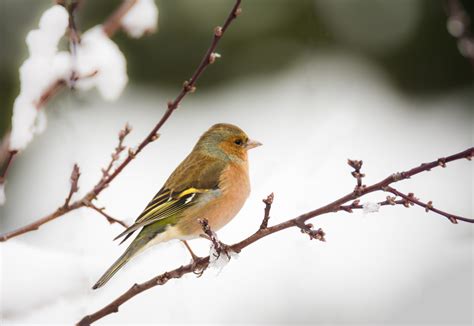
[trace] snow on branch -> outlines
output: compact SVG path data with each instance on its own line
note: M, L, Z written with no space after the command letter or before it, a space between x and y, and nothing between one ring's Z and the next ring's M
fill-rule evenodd
M44 12L39 23L39 28L29 32L26 38L26 42L29 52L29 56L19 69L20 79L20 92L14 103L12 121L12 129L5 137L8 142L8 146L0 149L8 152L0 157L7 157L0 179L0 205L4 204L5 200L4 191L7 172L16 154L20 151L25 149L35 136L45 130L47 122L45 112L40 109L66 85L81 90L96 88L104 99L111 101L116 100L120 96L128 81L125 57L118 47L110 38L118 29L122 26L127 33L134 37L138 37L157 30L158 10L153 0L125 0L122 4L103 25L99 25L85 32L81 39L75 23L74 16L78 6L78 1L73 1L66 7L66 1L61 1ZM58 51L58 43L65 34L69 27L70 51Z
M101 192L109 186L110 184L146 146L159 138L158 132L178 107L181 102L186 95L195 91L197 81L209 65L212 64L211 58L224 34L231 23L238 15L242 11L238 8L242 0L237 0L222 27L218 26L214 29L214 35L211 44L190 79L184 82L181 91L174 100L167 102L167 109L162 117L143 140L134 148L128 148L126 157L119 163L122 154L126 149L123 143L125 137L131 132L131 128L127 125L119 133L119 144L115 149L111 157L111 161L103 171L102 176L95 186L81 198L65 206L61 206L53 212L27 225L6 233L0 236L0 242L2 242L25 233L37 230L42 225L58 218L73 210L84 207L88 207L94 210L106 218L111 223L117 220L113 218L107 218L107 214L104 214L104 208L99 208L93 203ZM125 15L124 10L129 10L133 1L127 1L118 9L116 14L111 16L104 26L111 25L118 26L109 22L117 22L116 17ZM111 32L116 30L109 26L108 29L103 29ZM120 224L124 225L121 221Z
M82 35L81 42L77 49L77 57L75 65L72 69L80 76L95 75L89 78L80 79L76 82L75 87L80 90L89 90L93 88L97 88L102 97L106 100L113 101L119 98L128 81L125 57L116 44L107 36L102 27L99 25L89 30Z
M139 38L145 34L150 33L156 31L158 22L158 9L153 0L138 0L136 4L132 8L123 18L121 21L122 27L127 33L130 36L134 38Z
M129 289L110 303L97 311L82 318L76 325L83 326L88 325L110 314L118 312L120 306L137 295L156 286L165 285L170 279L180 279L183 275L199 271L199 276L207 270L219 255L224 257L224 264L230 260L230 256L225 257L226 253L239 253L245 248L267 236L292 227L298 228L305 234L309 235L310 239L325 241L325 234L322 229L313 230L313 224L306 224L308 220L325 214L343 211L350 212L354 209L364 209L364 205L360 205L358 198L374 192L387 192L394 193L395 197L387 196L386 200L376 204L382 206L391 206L400 204L408 207L414 204L421 206L428 212L433 212L444 217L448 217L451 222L463 221L469 223L474 223L474 219L453 215L434 208L432 204L425 204L421 202L412 194L406 195L394 189L389 185L409 178L423 172L427 172L434 168L441 166L445 167L447 163L463 159L471 160L474 155L474 146L459 153L420 165L407 171L394 173L377 183L367 186L363 185L360 177L360 171L362 164L350 164L359 175L355 175L357 182L356 188L346 195L326 205L278 224L268 227L269 212L273 201L273 194L263 200L265 207L262 225L256 232L236 244L229 246L222 244L204 219L200 221L204 234L212 243L210 255L202 258L198 258L191 263L159 275L141 284L136 283ZM396 197L401 198L397 201ZM345 204L351 201L351 204Z
M43 132L46 126L46 119L43 111L38 111L38 105L43 94L48 88L52 84L57 80L66 78L70 70L70 58L67 52L58 52L57 46L59 41L64 34L68 26L68 13L66 9L60 5L56 5L44 12L40 20L39 28L28 33L26 40L30 56L20 67L20 82L21 86L19 95L14 102L12 122L12 129L10 141L10 151L16 151L24 149L32 139L34 135Z

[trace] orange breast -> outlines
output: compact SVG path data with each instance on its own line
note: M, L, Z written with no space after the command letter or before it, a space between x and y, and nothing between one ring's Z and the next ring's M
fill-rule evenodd
M200 218L207 218L213 231L219 230L234 218L243 206L250 193L250 184L248 174L248 165L246 161L236 163L230 163L226 169L222 172L219 184L219 190L212 199L203 205L191 210L181 220L177 226L180 230L183 238L191 238L199 236L202 232L200 225L197 221Z

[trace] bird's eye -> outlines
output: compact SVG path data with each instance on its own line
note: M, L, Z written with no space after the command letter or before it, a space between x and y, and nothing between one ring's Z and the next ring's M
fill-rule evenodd
M241 146L243 143L244 142L240 139L238 139L234 141L235 144L239 146Z

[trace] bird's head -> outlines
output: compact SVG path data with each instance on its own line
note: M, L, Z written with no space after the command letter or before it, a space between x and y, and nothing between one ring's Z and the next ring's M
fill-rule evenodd
M201 136L196 146L201 149L204 149L211 154L220 156L225 155L230 158L246 159L248 150L262 145L260 142L250 139L244 131L235 125L223 123L215 124Z

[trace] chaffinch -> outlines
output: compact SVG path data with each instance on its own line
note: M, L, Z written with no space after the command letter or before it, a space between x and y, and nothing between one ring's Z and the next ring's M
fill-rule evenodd
M217 231L225 225L239 212L250 193L250 185L248 171L248 158L247 151L262 144L252 140L237 126L221 123L213 126L202 135L191 152L173 172L160 190L149 203L133 224L114 239L125 237L121 243L128 239L136 231L141 229L137 236L118 260L110 267L93 287L94 290L102 286L122 267L136 255L152 245L175 239L183 240L189 250L190 249L185 241L191 239L199 237L202 232L198 219L206 218L212 230Z

